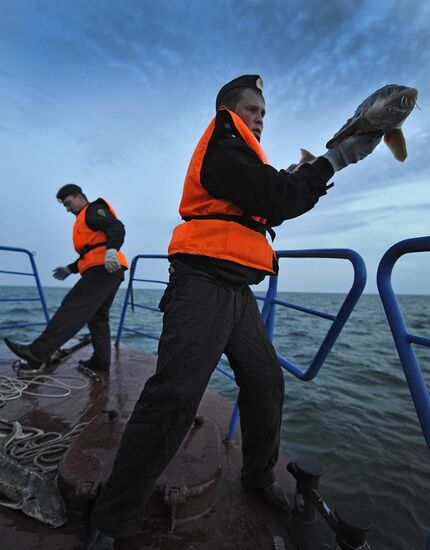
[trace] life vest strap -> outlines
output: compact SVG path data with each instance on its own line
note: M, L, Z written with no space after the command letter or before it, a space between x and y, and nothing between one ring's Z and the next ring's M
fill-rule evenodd
M185 222L190 221L194 219L213 219L218 220L233 221L260 233L264 235L268 232L273 243L276 236L275 231L268 225L250 218L242 216L230 214L215 214L199 215L182 217Z
M90 245L85 245L79 252L79 256L81 260L89 251L90 251L96 248L107 245L107 244L106 240L105 242L101 242Z

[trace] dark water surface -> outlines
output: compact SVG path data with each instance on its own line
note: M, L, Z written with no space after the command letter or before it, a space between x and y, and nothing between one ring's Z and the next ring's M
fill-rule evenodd
M378 295L363 295L340 337L316 379L310 382L301 382L286 372L286 393L282 434L282 448L290 458L309 457L318 458L326 468L320 484L322 494L330 506L346 502L359 503L367 507L373 518L374 526L368 538L373 550L423 550L430 527L430 454L426 446L380 300ZM278 308L274 342L279 353L302 368L307 367L331 322L284 308ZM429 338L430 314L430 296L400 296L399 301L410 331ZM280 293L281 299L331 313L336 313L343 299L341 295L331 294ZM41 310L35 302L0 302L0 324L24 322L29 319L43 320ZM127 324L157 334L161 326L161 315L138 308L127 316ZM231 380L215 371L210 385L233 402L238 393ZM40 327L3 330L0 335L13 337L23 342L29 342L40 333ZM156 353L157 342L125 332L121 341ZM0 288L0 298L35 296L35 290L27 287L4 287ZM135 290L135 302L157 306L160 292L153 290ZM111 312L113 336L117 330L124 294L123 288L118 294ZM51 313L58 305L66 290L58 288L46 288L46 295ZM430 350L417 347L416 351L428 383L430 379Z

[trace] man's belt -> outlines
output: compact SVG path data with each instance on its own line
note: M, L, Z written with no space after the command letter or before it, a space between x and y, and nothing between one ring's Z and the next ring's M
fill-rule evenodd
M249 217L242 216L230 214L208 214L206 215L201 215L189 216L183 217L183 220L187 222L196 219L212 219L228 221L232 221L240 224L250 229L258 232L264 235L268 232L273 242L276 236L275 231L268 225L257 221Z

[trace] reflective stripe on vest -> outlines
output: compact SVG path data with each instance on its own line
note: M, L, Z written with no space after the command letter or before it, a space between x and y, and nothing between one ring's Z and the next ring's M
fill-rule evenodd
M265 236L260 231L237 222L225 219L226 215L244 217L243 211L231 202L227 200L215 198L207 192L201 183L200 176L202 166L209 142L215 127L215 117L209 125L199 142L194 152L187 171L179 212L182 218L189 220L180 224L174 228L168 252L169 256L178 253L202 255L231 261L268 272L273 274L273 251ZM258 141L240 117L228 110L236 129L247 144L257 155L263 163L269 163ZM263 218L254 216L250 219L263 225L267 221ZM218 214L222 219L211 219Z
M104 264L106 248L106 234L102 231L95 231L89 228L86 222L86 212L91 203L88 203L78 214L75 221L73 229L73 243L76 251L80 256L78 263L79 272L82 273L91 267ZM127 260L124 254L118 250L118 258L120 263L123 267L128 268ZM106 201L102 199L113 215L117 217L113 207Z

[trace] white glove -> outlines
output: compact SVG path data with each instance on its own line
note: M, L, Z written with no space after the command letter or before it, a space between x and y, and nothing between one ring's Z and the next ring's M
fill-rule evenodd
M106 269L109 273L113 273L120 269L122 267L121 266L118 259L118 251L115 249L107 249L105 254L104 265Z
M363 159L367 156L374 150L381 140L382 136L380 132L370 132L368 133L351 137L347 139L332 149L330 149L323 155L331 164L335 172L339 171L349 165L357 162Z
M53 270L53 277L58 280L63 280L65 279L72 273L68 266L59 266Z

